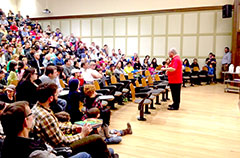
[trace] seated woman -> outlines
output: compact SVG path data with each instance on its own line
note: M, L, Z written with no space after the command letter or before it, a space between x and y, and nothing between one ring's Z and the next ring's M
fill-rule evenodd
M19 101L28 101L30 107L33 107L34 103L35 105L37 101L37 92L36 92L38 85L33 81L37 80L37 72L35 68L30 68L26 69L21 80L19 82L16 88L16 100Z
M7 85L7 81L5 79L5 74L3 70L1 68L0 71L0 89L4 89Z
M155 68L154 68L152 63L151 63L148 69L148 70L152 76L154 74Z
M147 70L149 66L148 61L146 58L143 60L143 62L142 66L143 70Z
M0 100L4 102L9 104L15 102L15 92L16 86L14 85L8 85L6 89L5 88L5 93L1 94L0 96Z
M107 107L102 105L102 101L97 97L97 94L95 90L95 86L93 85L88 84L84 86L84 95L85 93L84 105L86 106L87 110L88 110L94 107L99 109L100 111L100 118L103 119L103 125L105 124L109 125L110 123L110 115L111 113L110 108Z
M77 79L73 79L69 81L69 86L70 90L69 91L67 103L67 107L66 111L70 114L72 124L73 123L77 121L80 121L82 118L83 114L79 109L79 102L83 102L83 94L81 94L79 90L80 84L79 80Z
M127 66L125 66L124 70L127 74L132 72L133 70L134 72L134 67L133 69L132 64L133 63L129 62L128 61Z
M10 61L9 68L9 75L7 79L7 84L10 85L13 81L18 80L17 73L16 74L17 66L17 62L15 61Z
M82 76L82 72L78 69L72 69L71 73L72 75L70 78L70 80L74 79L78 79L80 83L79 82L80 86L83 86L84 82L84 80Z
M192 62L191 67L193 69L192 73L193 75L197 75L199 70L200 70L199 66L198 61L195 57L193 60L193 64ZM198 69L198 71L195 71L195 69Z
M156 58L153 58L151 63L151 65L152 63L155 70L157 66L158 66Z
M142 69L142 65L141 65L139 57L136 57L135 60L134 66L134 70L138 70Z
M114 75L115 71L115 67L114 64L111 64L109 69L107 71L106 69L106 74L107 76L111 76Z
M198 62L196 58L195 59L194 57L193 62L191 65L192 70L192 74L191 74L193 78L194 76L193 81L194 85L196 82L196 84L201 85L201 81L199 77L198 78L200 67L199 69L199 65Z
M182 65L183 75L183 87L186 87L185 84L187 81L188 80L190 80L191 86L193 86L193 81L191 77L191 71L189 62L187 58L185 59L184 60Z
M25 70L24 63L21 61L19 61L18 64L18 73L17 71L18 80L21 80L24 72Z
M186 67L190 68L190 65L188 59L184 59L183 64L183 71L185 71Z
M126 73L123 69L122 66L122 62L118 62L115 70L114 73L118 75L122 74L126 75Z

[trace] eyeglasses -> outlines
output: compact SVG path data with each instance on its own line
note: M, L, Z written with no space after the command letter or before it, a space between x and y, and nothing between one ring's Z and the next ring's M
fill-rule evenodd
M33 114L31 113L30 113L24 118L27 118Z

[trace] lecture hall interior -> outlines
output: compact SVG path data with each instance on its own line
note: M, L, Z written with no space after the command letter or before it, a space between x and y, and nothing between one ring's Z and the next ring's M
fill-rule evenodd
M94 157L146 158L240 158L240 0L66 0L0 0L0 113L1 117L0 140L0 152L3 158L12 158L15 150L19 157L47 157L46 153L38 152L23 141L30 140L30 136L35 136L53 148L57 152L51 152L53 157L61 154L65 157L80 158ZM14 107L24 105L26 109L22 124L15 120L16 124L20 123L21 128L14 137L10 131L17 130L18 127L8 127L15 122L11 118L14 113ZM24 145L18 150L14 148L11 154L10 146L20 146Z

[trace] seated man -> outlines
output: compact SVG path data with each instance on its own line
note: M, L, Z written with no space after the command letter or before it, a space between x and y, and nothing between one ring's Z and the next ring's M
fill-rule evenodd
M7 83L5 79L5 75L4 71L0 69L0 89L4 89L7 85Z
M92 61L91 60L89 69L94 80L100 80L100 85L101 83L104 87L105 85L105 83L106 77L102 74L96 70L96 62Z
M33 119L33 117L31 111L29 107L28 102L24 101L20 101L12 104L6 107L6 108L2 114L2 118L1 119L4 132L6 134L6 138L5 138L2 150L2 154L1 157L4 158L14 158L19 157L24 158L28 158L31 153L37 150L43 151L47 152L49 156L55 156L47 150L47 146L43 143L39 141L36 141L30 138L29 137L29 132L32 127ZM79 153L76 158L89 158L90 156L89 154L85 153ZM75 156L71 157L74 158Z
M82 64L81 62L81 70L83 78L86 83L92 83L94 81L94 77L92 75L91 71L88 66L88 63L87 62L83 62Z
M91 61L90 64L90 68L92 77L96 80L98 79L102 79L103 75L101 74L97 71L96 70L96 63L93 61Z
M71 72L74 68L71 64L71 63L70 59L65 59L65 65L63 66L64 70L64 74L66 75L66 78L70 78L71 76Z
M68 146L72 148L74 154L83 151L87 152L94 158L98 157L105 158L109 158L110 156L109 150L107 148L106 144L99 135L95 135L87 136L92 131L92 127L89 125L85 125L82 127L75 125L67 124L63 124L59 122L52 112L50 108L52 103L56 101L58 97L57 85L53 83L44 83L40 84L37 90L38 94L38 102L32 109L33 114L35 120L34 129L33 131L37 136L50 145L54 147Z
M63 56L61 52L59 52L55 55L57 55L57 59L56 57L53 62L55 66L56 65L64 65Z
M40 77L39 79L40 79L42 83L53 83L57 84L58 82L58 87L61 87L59 88L58 89L59 92L63 90L62 89L60 83L56 80L58 76L57 67L55 66L48 66L47 68L46 66L45 74ZM66 100L58 98L57 102L51 107L54 113L60 112L61 111L65 111L66 109L67 104Z

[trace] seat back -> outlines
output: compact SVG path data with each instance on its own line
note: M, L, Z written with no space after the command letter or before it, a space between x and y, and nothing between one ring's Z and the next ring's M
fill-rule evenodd
M70 77L69 79L68 77L67 82L68 87L69 85Z
M161 70L162 66L163 65L158 65L156 68L156 70Z
M146 78L147 77L152 75L150 73L149 70L146 70L145 73Z
M115 76L113 74L111 77L111 84L116 84L117 82L117 80Z
M185 67L185 72L191 72L191 71L190 67Z
M161 80L158 74L156 74L155 77L155 81L161 81Z
M132 83L130 83L130 87L132 98L133 103L135 100L135 89Z
M125 76L123 75L125 74L120 74L120 81L122 81L126 80Z
M146 79L144 78L141 79L142 85L144 87L148 86L147 85Z
M148 85L151 86L153 85L153 80L151 76L149 76L148 79Z
M93 82L96 89L96 90L100 90L100 86L97 80L96 80Z
M208 71L208 68L205 66L203 66L202 70L204 71Z
M82 111L84 106L83 102L79 101L79 111L81 112L85 112L83 111Z
M138 80L136 80L135 83L136 87L141 87Z
M62 79L59 79L59 82L62 88L65 88L66 87Z
M19 81L18 80L14 80L9 83L13 85L16 86L17 86Z
M134 79L133 73L128 73L128 79Z
M108 83L105 79L105 85L108 86Z
M199 71L199 67L195 66L194 68L193 66L193 71L198 72Z

